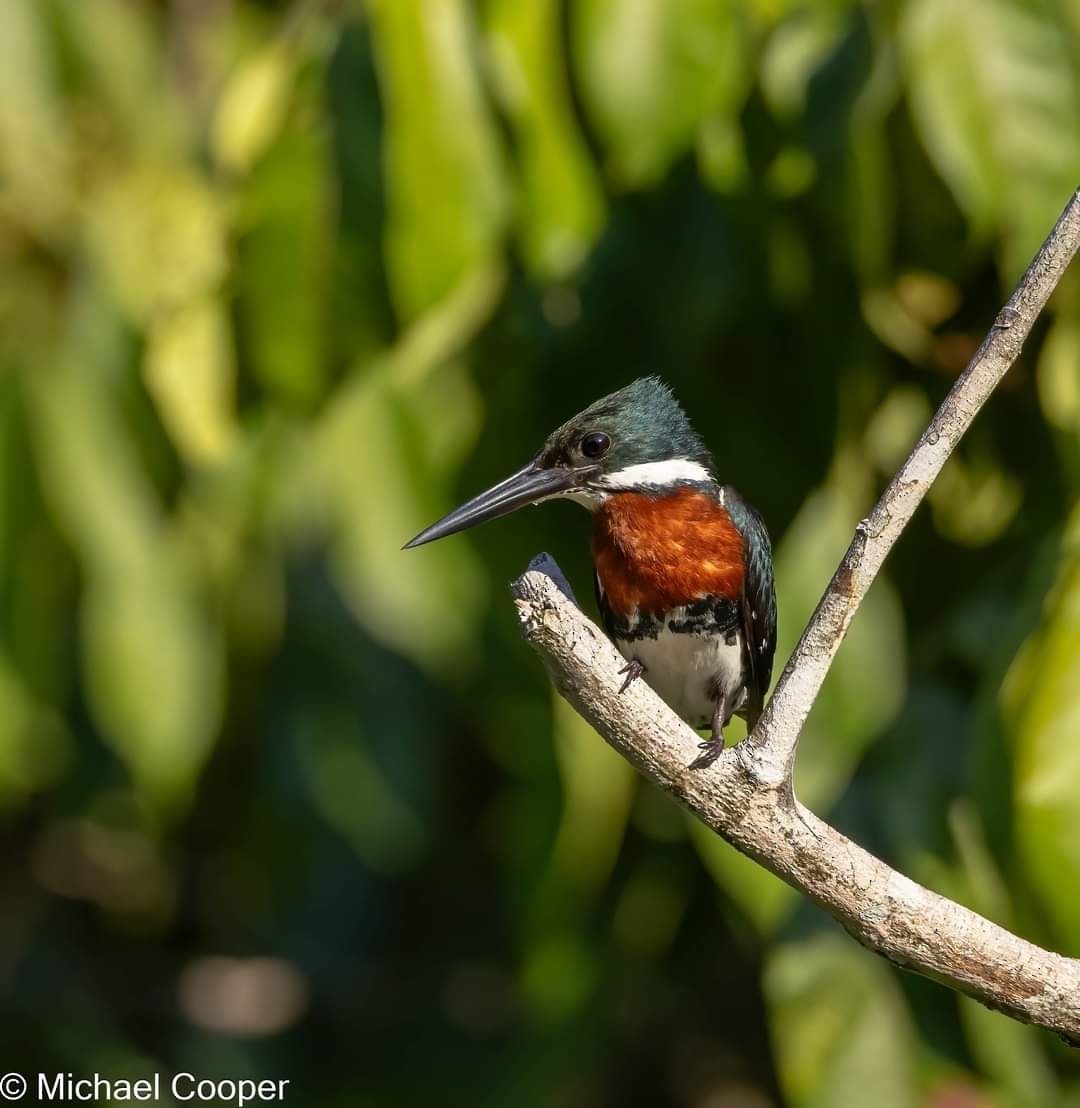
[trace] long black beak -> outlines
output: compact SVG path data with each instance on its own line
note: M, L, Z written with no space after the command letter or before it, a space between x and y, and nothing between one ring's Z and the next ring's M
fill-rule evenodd
M540 468L535 460L493 487L473 498L421 532L406 544L404 549L416 547L463 530L480 523L503 516L523 506L536 503L545 498L581 487L584 481L599 471L599 467L590 466L573 469L562 467Z

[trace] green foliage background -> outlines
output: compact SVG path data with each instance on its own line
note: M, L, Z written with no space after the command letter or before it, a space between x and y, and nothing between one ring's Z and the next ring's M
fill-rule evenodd
M647 371L668 377L715 451L722 473L762 509L777 542L783 660L859 520L969 356L1080 178L1080 5L1074 0L391 0L286 4L255 0L3 0L0 15L0 789L3 828L0 1068L134 1076L156 1069L291 1079L292 1104L880 1108L1080 1105L1080 1059L1059 1043L890 967L647 788L557 699L519 636L504 586L539 548L550 549L588 596L587 519L559 503L405 555L400 543L458 501L524 462L550 428L597 396ZM1080 956L1080 278L1074 272L894 554L840 656L804 736L798 786L809 803L902 870L1051 948Z

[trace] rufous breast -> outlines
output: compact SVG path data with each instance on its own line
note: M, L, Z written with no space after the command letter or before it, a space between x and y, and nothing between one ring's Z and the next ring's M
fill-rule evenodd
M740 599L744 580L744 539L721 504L706 494L688 486L659 497L626 491L608 498L594 511L593 558L608 604L618 615L629 616L635 611L658 615L707 596Z

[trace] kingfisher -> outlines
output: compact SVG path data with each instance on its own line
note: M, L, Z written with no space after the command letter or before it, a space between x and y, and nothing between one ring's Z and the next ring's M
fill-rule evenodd
M776 640L776 604L770 538L759 513L731 486L717 481L713 458L669 388L660 378L644 377L599 400L555 430L528 464L419 533L404 548L413 548L530 505L557 498L570 499L591 511L595 593L603 627L626 661L621 693L640 677L694 729L711 731L692 765L696 769L713 763L724 748L724 729L735 713L746 719L750 731L757 722L770 683Z

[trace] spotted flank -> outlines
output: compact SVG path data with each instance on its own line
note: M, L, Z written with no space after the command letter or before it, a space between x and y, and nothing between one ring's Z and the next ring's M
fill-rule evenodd
M608 632L627 661L638 660L644 667L644 679L678 714L695 728L710 727L719 699L725 723L746 701L744 650L738 606L731 600L707 598L690 605L674 609L662 617L640 614L633 619L613 620Z

